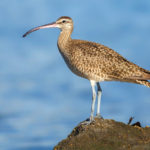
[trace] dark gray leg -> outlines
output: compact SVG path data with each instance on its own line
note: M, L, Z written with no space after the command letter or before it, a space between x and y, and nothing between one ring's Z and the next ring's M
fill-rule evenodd
M97 93L98 97L97 100L98 98L97 107L97 112L96 117L101 118L102 118L100 114L100 108L101 100L102 90L100 86L99 82L97 82Z

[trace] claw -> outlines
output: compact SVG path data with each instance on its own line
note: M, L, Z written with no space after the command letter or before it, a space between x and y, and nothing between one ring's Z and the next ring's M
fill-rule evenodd
M84 125L88 125L94 122L96 120L89 118L87 118L87 119L79 124Z
M103 118L100 114L96 114L96 118L103 119Z

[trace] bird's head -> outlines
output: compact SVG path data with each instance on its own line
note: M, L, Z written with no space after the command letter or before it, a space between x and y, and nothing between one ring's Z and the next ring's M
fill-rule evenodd
M73 28L73 22L71 18L66 16L61 16L63 17L58 18L56 22L56 23L59 29L60 28L62 30L68 30Z
M73 22L71 18L66 16L61 16L63 17L58 18L56 22L51 23L36 27L30 30L23 35L23 37L25 37L32 32L36 31L40 29L49 28L59 28L63 31L64 30L68 30L72 31L73 27Z

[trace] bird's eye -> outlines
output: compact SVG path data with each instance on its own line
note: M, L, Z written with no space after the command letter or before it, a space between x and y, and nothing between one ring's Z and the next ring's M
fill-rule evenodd
M65 23L67 21L63 20L62 23Z

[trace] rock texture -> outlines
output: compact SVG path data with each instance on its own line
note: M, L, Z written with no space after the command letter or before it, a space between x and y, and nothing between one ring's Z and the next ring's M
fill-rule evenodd
M54 147L54 150L150 150L150 128L148 127L142 128L138 126L134 125L136 126L127 125L123 123L114 121L115 120L101 119L96 119L94 120L96 121L91 124L87 125L80 124L76 127L75 127L71 133L67 138L63 140Z

